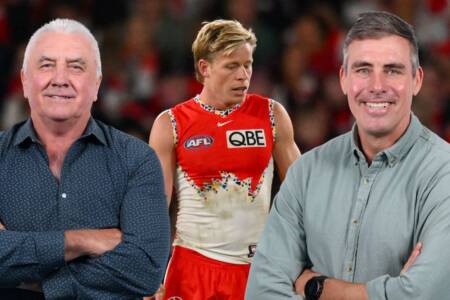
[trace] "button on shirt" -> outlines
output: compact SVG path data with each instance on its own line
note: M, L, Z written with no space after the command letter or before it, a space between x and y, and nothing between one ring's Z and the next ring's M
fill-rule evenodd
M247 289L246 299L303 299L294 293L293 284L305 267L334 278L356 283L367 283L369 299L447 299L450 292L448 281L450 274L450 187L450 145L423 126L416 117L412 116L410 126L402 137L390 148L377 154L370 166L355 142L356 127L349 133L339 137L305 154L291 166L276 198L253 261ZM422 252L407 272L400 275L401 270L418 240L423 242Z
M30 120L16 126L0 135L0 221L7 229L0 231L0 287L14 287L24 282L36 282L41 285L46 299L137 299L156 291L164 273L169 251L169 221L160 164L154 152L144 143L98 121L90 119L85 133L71 146L64 159L59 182L52 176L46 151L37 138ZM86 228L119 228L123 234L123 241L114 249L98 257L81 257L68 263L64 263L64 230Z

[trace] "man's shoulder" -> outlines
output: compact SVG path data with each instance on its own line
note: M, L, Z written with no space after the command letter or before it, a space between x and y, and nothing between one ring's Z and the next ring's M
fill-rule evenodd
M352 132L347 132L332 139L328 141L323 144L303 153L298 160L294 162L294 168L300 168L313 169L318 170L322 168L332 168L342 164L346 164L351 156L352 150Z
M20 122L9 128L3 131L0 131L0 151L3 151L10 146L13 141L16 134L26 121L26 120Z
M425 127L424 128L420 137L420 141L422 142L418 144L417 147L422 153L423 157L422 162L426 164L437 161L441 164L445 163L450 165L450 144L429 129Z
M431 148L435 150L436 151L442 152L442 154L448 157L450 157L450 145L449 143L427 128L425 128L425 132L424 137L430 144Z
M335 137L321 145L320 145L305 153L303 156L321 156L321 158L331 157L332 158L336 157L337 154L341 154L348 153L352 150L352 132L348 132Z
M100 127L104 134L109 148L122 159L129 163L136 163L137 161L141 161L149 157L155 156L154 152L148 144L141 140L110 125L108 125L100 121L96 120L99 127Z
M7 131L0 131L0 152L2 152L5 147L8 143L6 142L8 139L8 135L9 135Z
M195 105L195 101L194 98L189 98L189 99L182 101L176 104L167 111L169 111L178 110Z

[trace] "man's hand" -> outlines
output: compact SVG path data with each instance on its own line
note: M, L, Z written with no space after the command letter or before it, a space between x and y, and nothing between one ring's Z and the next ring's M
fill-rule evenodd
M296 293L304 297L305 297L304 291L306 283L308 282L308 280L316 276L320 276L321 274L314 272L309 269L304 269L304 270L301 274L296 280L294 285Z
M1 223L0 224L0 230L6 230L5 226Z
M410 255L407 261L403 267L400 274L402 274L408 271L408 270L415 261L416 259L419 255L421 251L423 245L422 242L418 242L413 250Z
M302 295L304 298L304 292L305 286L308 280L316 276L320 276L320 274L312 271L309 269L305 269L297 279L295 282L295 289L296 293ZM405 273L412 266L416 259L420 254L423 244L419 241L411 253L407 261L401 270L401 274ZM351 287L351 283L343 282L341 283L346 285ZM332 289L331 296L335 297L335 290ZM328 299L325 294L331 294L324 291L324 298ZM344 290L344 285L341 285L341 290ZM340 284L335 286L339 288Z
M72 230L67 231L64 233L65 261L70 261L78 257L86 255L91 256L102 256L104 253L113 249L122 241L122 232L118 229L112 228L110 229L94 229Z

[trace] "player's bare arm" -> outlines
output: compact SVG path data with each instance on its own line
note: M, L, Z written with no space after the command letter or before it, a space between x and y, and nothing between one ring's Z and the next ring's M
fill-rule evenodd
M149 139L149 144L155 151L161 163L164 177L165 191L168 203L169 205L171 200L176 163L175 149L172 125L171 124L171 120L168 111L163 111L156 119L152 127Z
M276 101L273 108L274 112L276 131L276 137L274 146L273 151L273 157L281 180L283 181L288 168L294 160L295 161L301 155L300 151L296 144L294 140L294 133L292 123L290 118L287 112L283 106Z

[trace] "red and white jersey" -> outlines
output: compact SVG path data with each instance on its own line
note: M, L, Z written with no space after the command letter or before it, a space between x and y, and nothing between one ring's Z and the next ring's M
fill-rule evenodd
M273 172L272 150L275 137L275 130L273 110L273 100L256 95L249 94L243 102L225 111L218 111L207 105L201 103L198 96L176 106L168 111L172 122L177 164L175 185L177 193L179 211L177 216L176 233L174 244L194 250L208 257L221 261L232 263L249 263L265 223L269 210Z

